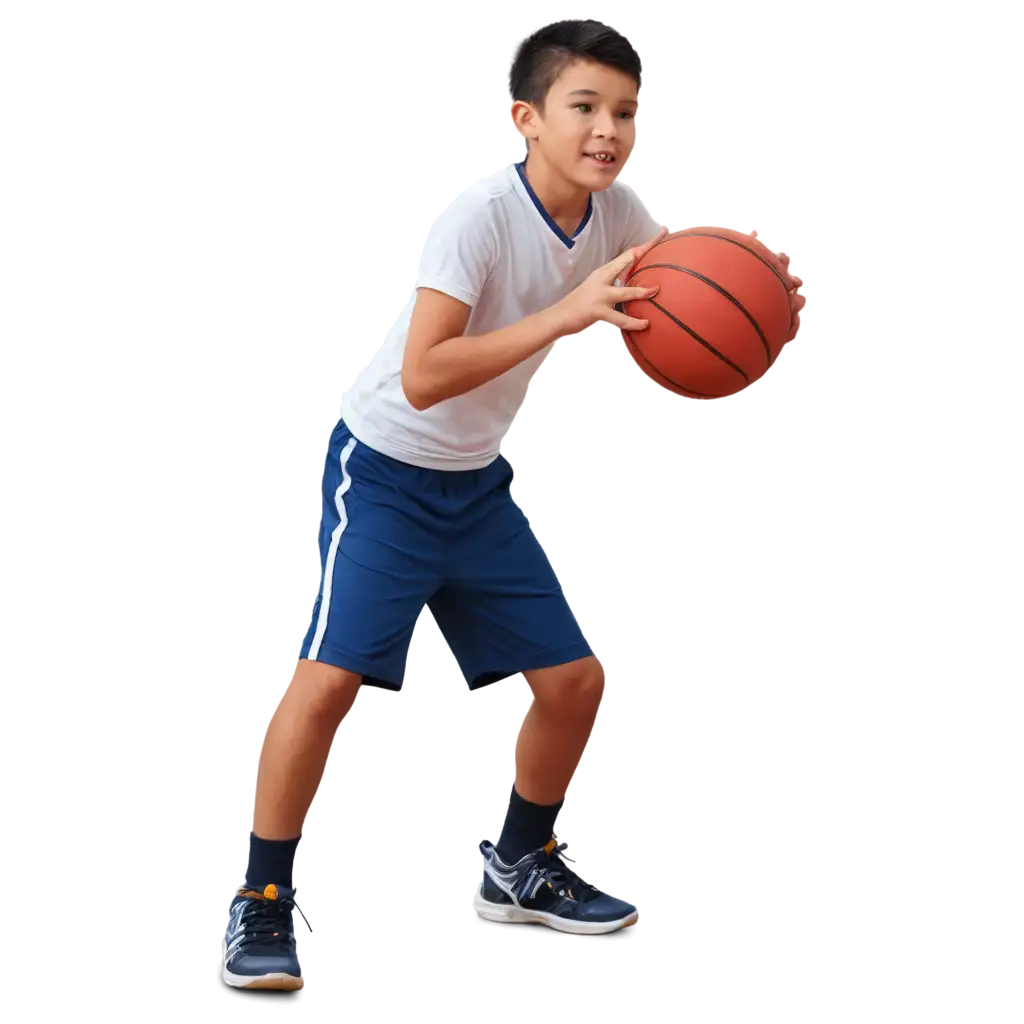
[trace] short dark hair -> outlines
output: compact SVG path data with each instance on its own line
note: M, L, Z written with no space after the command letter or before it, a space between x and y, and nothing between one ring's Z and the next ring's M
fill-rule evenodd
M518 48L509 75L509 87L513 101L529 102L543 112L545 100L553 83L567 66L581 60L597 62L620 70L634 78L639 90L641 81L641 60L627 39L612 28L594 20L565 20L545 26L523 41Z

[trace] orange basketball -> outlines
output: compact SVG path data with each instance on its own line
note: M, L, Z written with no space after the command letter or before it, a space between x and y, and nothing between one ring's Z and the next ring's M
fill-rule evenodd
M628 348L638 365L657 383L678 394L694 398L717 398L737 393L762 376L774 362L791 332L790 290L794 284L782 263L756 237L723 228L699 227L671 234L647 253L622 284L661 287L650 300L629 301L620 307L628 316L651 321L647 330L623 333Z

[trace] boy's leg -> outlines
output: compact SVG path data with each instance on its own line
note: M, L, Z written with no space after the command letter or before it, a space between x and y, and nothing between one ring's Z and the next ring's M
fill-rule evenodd
M524 672L535 697L519 732L515 751L516 775L502 831L495 847L504 862L514 863L529 852L545 845L551 837L566 791L582 755L594 723L604 687L603 669L596 657L590 656L560 666Z
M229 925L224 939L222 978L230 987L291 990L303 987L291 917L295 892L292 880L293 861L305 817L320 782L337 727L348 712L361 685L362 677L333 665L300 659L292 680L269 725L260 756L253 823L245 886L237 892L229 911Z
M263 719L263 733L256 739L255 777L249 788L248 812L250 837L245 881L250 888L261 890L271 884L294 888L296 846L337 728L357 709L361 676L336 667L302 659L293 666Z
M321 584L295 674L268 727L260 758L246 884L232 900L223 949L223 978L228 985L249 988L296 988L302 985L291 919L295 890L291 882L292 864L305 816L321 780L334 735L362 685L401 690L410 638L423 606L441 583L431 525L419 522L416 489L422 475L361 446L341 422L332 433L323 480L323 515L320 532Z
M507 488L500 488L465 533L449 575L449 587L458 604L471 641L477 673L520 672L529 696L512 743L512 779L496 841L481 845L481 881L474 893L473 910L492 921L533 922L576 934L605 934L633 924L639 916L633 903L611 897L573 874L553 840L571 780L579 768L598 712L604 681L604 664L592 652L578 619L571 611L556 570Z

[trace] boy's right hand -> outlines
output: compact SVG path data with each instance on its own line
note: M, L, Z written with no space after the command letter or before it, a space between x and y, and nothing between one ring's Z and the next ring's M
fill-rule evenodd
M578 333L600 320L608 322L623 330L645 330L650 321L631 317L615 309L616 304L654 297L659 287L618 287L615 282L625 276L632 265L641 261L648 251L660 242L669 231L663 227L660 232L646 243L627 250L615 259L594 271L587 279L555 306L559 314L562 331L565 335Z

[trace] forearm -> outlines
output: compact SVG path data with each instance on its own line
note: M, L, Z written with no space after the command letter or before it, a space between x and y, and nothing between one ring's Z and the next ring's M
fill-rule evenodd
M454 337L432 346L412 365L404 367L402 377L403 388L411 404L421 410L479 387L516 366L567 333L559 309L552 306L506 327L483 335Z

